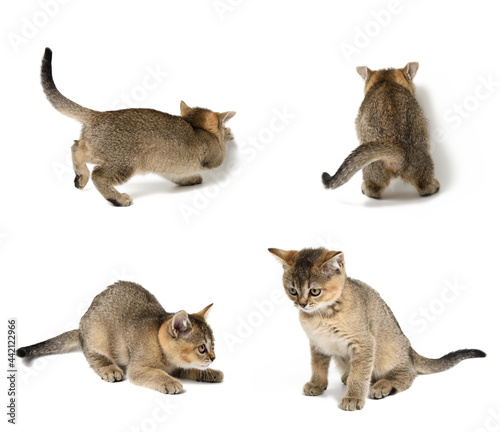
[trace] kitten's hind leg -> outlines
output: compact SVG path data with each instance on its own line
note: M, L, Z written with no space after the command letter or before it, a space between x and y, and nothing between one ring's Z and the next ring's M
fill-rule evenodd
M116 166L108 164L96 166L92 172L92 180L97 189L103 196L106 199L115 206L130 206L132 203L132 198L127 194L118 192L113 186L124 183L133 175L134 171L131 167Z
M108 382L113 382L122 381L124 374L123 370L110 359L106 356L97 352L84 350L85 356L89 364L96 372L102 379Z
M174 183L181 186L190 186L200 184L202 183L203 179L199 174L194 175L185 177L166 177Z
M413 382L416 376L416 372L411 369L400 369L392 371L383 378L375 382L370 389L370 397L374 399L380 399L408 389Z
M362 193L367 196L376 199L380 199L383 191L389 184L392 177L392 172L386 168L382 161L376 161L369 165L363 169L363 174Z
M344 385L347 385L347 382L349 374L349 363L347 359L343 357L339 356L334 356L335 364L336 362L337 367L340 371L342 373L341 380Z
M440 184L438 180L434 178L433 179L429 181L419 182L415 184L415 186L420 195L423 197L432 195L438 192L440 188Z
M410 167L406 173L402 176L403 180L410 182L414 185L420 195L424 197L432 195L438 192L440 188L440 183L434 176L434 165L429 153L418 154L418 163Z
M88 168L86 164L89 159L89 150L86 144L86 139L84 138L80 140L75 140L73 145L71 149L72 151L72 160L75 173L75 177L74 181L75 187L79 189L83 189L86 185L90 177L90 173Z
M174 376L180 378L185 378L203 382L218 383L223 381L224 375L221 371L209 368L201 370L195 369L177 369L171 374Z

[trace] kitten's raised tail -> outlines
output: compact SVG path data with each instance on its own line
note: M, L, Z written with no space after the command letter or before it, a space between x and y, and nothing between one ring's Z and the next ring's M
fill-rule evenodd
M52 58L52 51L48 48L46 48L42 61L41 70L41 82L45 95L50 102L58 111L83 123L88 123L97 112L81 106L62 95L56 87L53 79L51 62Z
M19 348L16 352L17 357L36 357L55 354L60 354L70 352L80 347L79 330L71 330L55 337L39 343L30 346Z
M418 374L430 374L445 371L455 366L463 360L474 358L479 358L486 357L486 353L480 350L474 349L464 349L452 352L438 359L431 359L421 356L412 349L411 350L411 356L416 370Z
M322 175L322 180L325 187L333 189L337 188L344 184L352 178L355 173L372 163L378 160L384 160L390 165L397 167L401 165L402 161L401 151L398 148L396 143L386 142L368 142L360 145L348 156L337 171L334 176L330 176L326 171Z

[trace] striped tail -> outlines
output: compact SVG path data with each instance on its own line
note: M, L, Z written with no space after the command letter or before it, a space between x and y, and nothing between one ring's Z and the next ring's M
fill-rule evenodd
M53 79L51 62L52 58L52 51L48 48L46 48L42 62L41 69L41 81L44 92L49 101L58 111L83 123L88 123L97 112L81 106L62 95L56 87Z
M55 337L39 343L29 346L20 348L16 351L17 357L36 357L70 352L80 347L79 330L71 330Z
M411 356L416 369L419 374L429 374L441 372L450 369L462 361L471 358L479 358L486 357L486 355L483 351L475 349L464 349L452 352L438 359L430 359L422 356L415 352L412 347L411 352Z
M390 163L395 163L399 165L402 163L401 151L397 147L396 143L384 142L370 142L359 145L345 160L337 171L334 176L330 176L326 171L322 175L322 180L325 188L336 189L347 182L360 170L372 163L378 160L385 160Z

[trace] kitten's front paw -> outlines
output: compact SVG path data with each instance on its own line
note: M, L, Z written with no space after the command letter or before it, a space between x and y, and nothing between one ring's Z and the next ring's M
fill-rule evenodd
M348 398L347 396L342 398L341 403L341 408L344 410L349 411L360 410L364 407L365 401L364 399L349 397Z
M123 372L118 366L114 365L110 365L105 367L99 368L98 373L101 378L105 381L110 382L117 382L122 380L124 375Z
M200 370L199 372L197 381L203 382L218 383L222 382L224 377L224 375L222 371L211 369L207 369L205 370Z
M133 201L131 197L128 194L122 193L119 197L115 198L107 198L107 200L113 204L115 206L119 207L123 206L124 207L129 206L131 205Z
M231 131L231 128L225 128L224 131L224 141L229 141L234 140L234 137Z
M183 389L183 385L182 384L179 380L172 378L168 379L166 379L155 388L158 391L168 394L176 394L180 393Z
M311 383L313 382L309 382L304 385L303 390L304 394L308 396L315 396L320 395L326 390L327 386L328 385L318 385Z

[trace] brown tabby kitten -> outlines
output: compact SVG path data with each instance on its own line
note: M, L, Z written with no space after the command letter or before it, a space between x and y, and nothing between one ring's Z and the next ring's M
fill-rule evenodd
M389 185L391 178L398 177L404 181L413 184L422 197L437 193L441 185L434 177L434 166L429 149L429 136L426 118L414 96L414 88L413 79L418 69L419 63L413 62L400 69L388 69L373 71L364 66L358 67L357 71L365 81L365 97L361 105L356 121L357 134L360 144L345 160L333 177L323 172L322 179L325 187L335 189L349 181L358 170L363 169L362 193L372 198L380 198L385 187Z
M76 188L83 189L90 178L90 173L86 163L97 164L92 173L92 180L100 193L115 206L128 206L132 204L132 199L128 194L118 192L114 186L124 183L136 174L156 173L181 186L200 184L202 180L200 172L220 166L224 160L226 153L226 142L233 139L230 129L225 128L224 123L234 116L235 112L216 113L204 108L191 108L181 101L181 117L150 109L129 109L101 112L85 108L66 98L58 91L53 80L51 63L52 51L46 47L41 69L41 80L44 91L49 101L58 111L83 123L80 140L75 141L72 150L73 165L76 176L74 182Z
M196 314L188 314L184 311L173 313L167 313L152 294L139 285L131 282L118 281L96 296L88 310L81 319L79 329L70 331L43 342L18 349L16 354L20 357L35 357L68 352L81 347L89 364L103 380L110 382L122 381L126 372L132 383L165 393L172 394L181 392L183 388L182 383L176 378L186 378L206 382L222 382L223 372L208 368L215 359L213 334L205 319L211 304Z
M328 383L328 369L332 356L343 373L342 382L347 385L347 392L340 403L343 410L363 409L368 388L370 397L377 399L408 389L417 375L435 373L449 369L465 359L485 356L484 351L467 349L452 352L439 359L427 359L414 351L390 309L377 292L363 282L346 277L343 253L320 248L287 251L278 249L268 250L281 260L284 269L283 282L286 293L299 310L300 322L310 341L312 372L311 380L304 386L304 394L315 396L323 393Z

